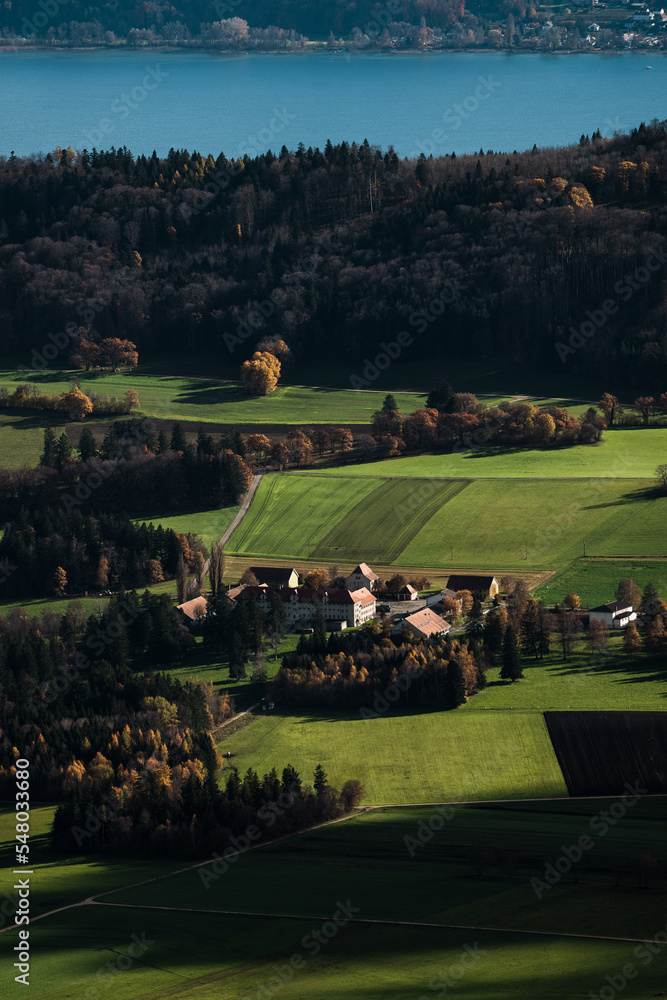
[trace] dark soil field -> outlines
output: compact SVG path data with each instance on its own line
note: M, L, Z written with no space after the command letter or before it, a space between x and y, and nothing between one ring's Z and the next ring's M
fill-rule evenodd
M626 784L639 784L651 794L667 793L667 712L583 712L546 712L545 717L550 737L571 796L620 795L627 791Z

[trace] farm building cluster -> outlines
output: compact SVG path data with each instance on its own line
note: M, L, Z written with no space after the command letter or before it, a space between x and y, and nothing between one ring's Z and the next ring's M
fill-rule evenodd
M379 611L391 611L390 606L377 604L381 578L363 561L346 577L344 587L301 587L297 570L293 568L253 566L248 569L258 583L242 583L228 590L225 595L234 604L242 594L255 597L264 612L268 612L276 594L283 604L287 627L294 629L311 629L322 614L328 631L336 631L360 625L376 617ZM434 610L448 596L458 603L457 592L462 590L492 598L499 592L496 577L454 575L449 578L446 588L429 594L421 600L421 608L411 613L395 611L393 615L393 632L399 634L407 630L424 639L445 634L451 629L450 624ZM200 596L177 606L188 623L194 624L205 618L208 612L207 598ZM400 604L419 600L419 591L407 582L391 594L391 599Z

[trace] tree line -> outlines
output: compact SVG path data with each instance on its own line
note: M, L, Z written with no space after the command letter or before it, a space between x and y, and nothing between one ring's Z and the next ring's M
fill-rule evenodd
M44 450L37 468L0 469L0 517L9 520L19 517L24 509L33 512L46 508L62 508L67 515L78 510L87 513L118 513L156 509L202 508L237 504L251 483L252 474L240 452L246 454L242 438L233 428L216 439L201 430L195 443L188 443L180 424L175 424L170 440L163 430L157 433L151 420L114 421L99 446L91 429L83 428L76 451L66 430L57 437L51 427L45 431Z
M442 709L457 708L484 685L488 663L479 644L451 639L436 639L425 642L409 636L391 639L389 625L368 624L357 634L344 635L332 633L327 639L323 621L311 636L303 637L296 652L285 654L281 668L271 684L272 695L276 703L291 708L298 707L377 710L378 705L406 708L427 706Z
M133 156L128 150L57 151L44 157L0 159L0 261L5 277L0 294L7 349L27 357L53 337L127 338L141 350L206 352L236 364L249 357L265 336L284 340L297 361L334 356L350 366L351 378L372 370L375 358L404 331L407 339L396 364L422 357L511 357L517 362L600 377L613 389L629 383L657 399L667 382L667 367L663 342L665 222L660 210L667 188L665 124L654 122L625 135L559 149L402 160L365 142L276 151L238 159L173 148L167 156Z

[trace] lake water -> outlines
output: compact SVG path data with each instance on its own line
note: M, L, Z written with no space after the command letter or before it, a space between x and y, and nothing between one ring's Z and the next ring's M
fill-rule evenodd
M558 55L489 53L367 54L326 53L222 56L202 53L119 51L0 52L0 154L46 152L60 146L108 148L125 145L135 153L166 153L171 146L229 156L297 146L366 139L385 148L392 144L400 155L459 153L491 149L504 151L570 143L599 128L605 136L637 126L642 121L667 118L667 57L656 53Z

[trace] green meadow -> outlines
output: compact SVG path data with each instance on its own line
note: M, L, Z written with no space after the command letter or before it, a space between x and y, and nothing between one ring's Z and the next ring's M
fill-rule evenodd
M349 778L359 779L366 788L366 804L420 803L568 795L541 713L509 710L488 713L464 711L386 715L366 720L358 713L337 712L300 714L285 712L256 716L248 726L220 740L219 750L233 752L233 764L242 774L250 766L262 774L291 762L305 781L311 781L316 764L321 763L333 785L340 787Z
M562 602L567 593L574 591L581 597L582 607L594 607L615 599L619 580L625 578L634 578L637 584L643 589L648 582L653 583L663 597L667 597L667 560L658 558L629 558L621 559L588 557L575 560L537 589L535 594L549 603ZM662 537L655 537L654 546L659 553L662 548Z
M667 556L667 505L648 480L438 480L296 473L264 476L247 515L228 542L228 553L243 556L265 556L326 561L355 561L360 558L385 565L444 567L454 565L471 569L520 572L561 569L582 553L584 537L589 555L603 554L621 544L628 554Z
M600 906L596 933L613 936L652 936L659 927L666 896L664 883L654 882L650 899L632 876L621 890L614 883L613 868L622 863L631 873L640 851L664 855L661 827L666 811L660 799L644 800L629 806L625 817L602 834L601 816L615 801L605 799L468 806L370 809L349 819L241 853L222 873L219 866L204 865L145 884L96 897L97 901L135 906L143 905L290 915L323 914L340 893L353 900L364 920L395 920L587 934L593 909ZM563 843L575 843L585 831L594 842L588 850L586 880L568 877L538 895L529 880L544 876L545 865L561 856ZM306 865L310 877L299 877Z
M350 924L317 949L314 935L348 898L339 892L332 897L323 915L301 920L135 910L127 907L88 906L61 914L56 927L45 922L34 927L30 936L36 956L30 990L45 1000L86 1000L110 995L115 1000L168 1000L171 996L184 1000L267 1000L277 994L284 1000L401 1000L433 997L449 983L463 1000L506 1000L534 996L557 1000L583 999L607 986L606 976L616 974L624 964L634 960L641 975L628 981L623 998L641 1000L663 986L667 963L662 952L645 967L635 956L633 943L437 928ZM26 996L26 988L13 982L9 958L5 958L6 997ZM460 960L477 955L466 970Z
M232 380L220 380L210 377L182 377L176 374L151 375L143 365L134 370L114 373L49 371L32 375L27 379L40 392L62 393L76 380L83 392L93 392L103 396L121 398L129 388L139 393L140 405L139 415L168 420L208 423L249 424L370 424L374 412L381 408L386 393L382 391L357 392L352 389L283 384L267 397L253 397L245 394L238 380L238 366ZM425 404L426 394L405 392L399 397L402 412L411 413ZM26 378L15 371L0 371L0 385L6 386L10 392Z
M156 526L160 525L164 528L170 528L177 532L184 534L193 533L199 535L209 549L218 541L232 522L239 510L239 506L216 508L175 514L167 512L163 514L155 513L131 518L135 524L151 523Z
M448 453L426 454L347 466L343 469L320 470L332 474L367 475L449 478L576 478L651 479L657 465L665 461L667 453L667 428L636 428L606 431L599 445L581 445L560 449L511 449L489 446Z

